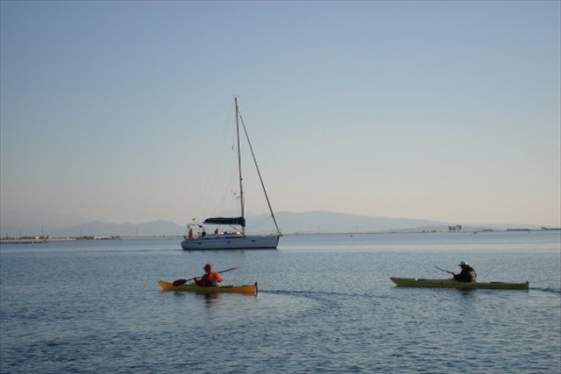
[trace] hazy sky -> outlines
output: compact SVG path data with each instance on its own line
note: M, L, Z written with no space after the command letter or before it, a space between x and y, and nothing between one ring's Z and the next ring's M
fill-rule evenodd
M278 211L326 210L369 215L431 219L462 223L508 223L560 225L560 173L561 29L559 1L267 2L1 1L0 29L1 211L65 213L114 222L170 219L182 224L195 217L219 214L234 206L235 164L231 147L234 140L233 97L238 97L274 208ZM249 212L266 211L248 154L244 152Z

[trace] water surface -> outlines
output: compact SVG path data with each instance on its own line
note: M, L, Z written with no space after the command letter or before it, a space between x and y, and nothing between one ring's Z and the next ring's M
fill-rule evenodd
M178 240L80 241L27 245L1 245L0 250L0 323L0 369L2 373L55 373L68 372L141 373L230 372L234 373L375 372L448 373L463 370L466 362L474 373L558 373L561 363L561 248L559 232L465 233L291 236L283 237L278 251L245 251L181 252ZM418 289L396 288L389 280L389 276L447 277L433 266L455 269L461 259L474 265L481 280L508 281L531 281L531 291ZM259 296L224 295L206 296L183 293L162 293L157 290L156 280L195 276L206 262L212 262L217 269L239 266L240 270L225 274L227 283L259 283Z

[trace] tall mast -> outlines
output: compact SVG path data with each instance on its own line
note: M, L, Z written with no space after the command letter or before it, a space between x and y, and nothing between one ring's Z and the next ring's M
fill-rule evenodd
M244 202L242 178L241 159L240 143L239 128L239 110L238 106L237 97L235 97L235 105L236 125L237 147L238 158L239 180L240 201L241 209L241 217L244 218ZM246 227L242 226L242 234L245 234L245 228Z

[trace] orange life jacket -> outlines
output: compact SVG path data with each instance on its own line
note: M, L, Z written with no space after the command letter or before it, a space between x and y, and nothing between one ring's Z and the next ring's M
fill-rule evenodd
M195 283L199 286L205 287L212 286L216 286L217 284L218 283L223 281L223 279L222 275L216 272L211 272L206 274L200 279L195 280Z

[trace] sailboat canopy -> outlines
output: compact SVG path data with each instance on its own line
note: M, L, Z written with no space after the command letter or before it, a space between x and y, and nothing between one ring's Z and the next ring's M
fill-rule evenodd
M211 217L213 218L208 218L202 223L206 224L227 225L238 225L244 227L245 227L246 223L244 217Z

